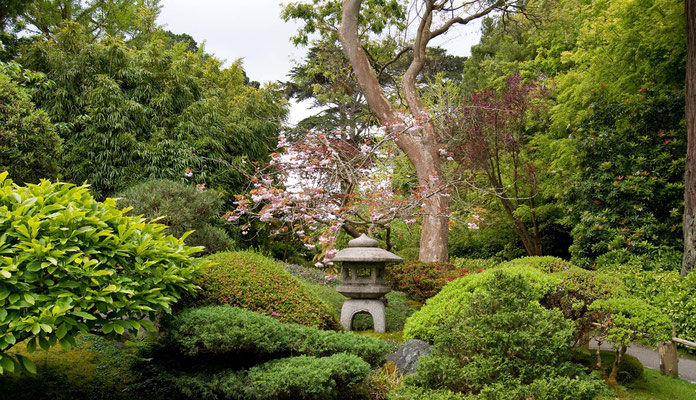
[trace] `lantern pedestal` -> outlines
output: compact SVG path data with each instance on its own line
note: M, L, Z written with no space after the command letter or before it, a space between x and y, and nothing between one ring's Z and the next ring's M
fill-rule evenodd
M352 326L353 320L356 314L363 312L370 314L373 319L374 332L384 333L386 330L386 321L385 306L383 301L378 299L348 299L343 304L341 312L341 323L344 329L348 330L352 330Z
M384 269L388 263L402 262L401 258L385 250L379 248L377 241L364 235L352 240L348 243L349 247L338 252L332 260L342 264L342 283L336 290L348 298L343 305L341 315L341 322L344 329L351 330L354 317L357 313L364 312L370 314L373 320L374 332L386 332L386 319L384 297L390 290L384 280Z

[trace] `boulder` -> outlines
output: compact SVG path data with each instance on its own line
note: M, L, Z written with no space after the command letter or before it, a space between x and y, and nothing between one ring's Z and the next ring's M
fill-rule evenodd
M431 347L427 342L416 339L410 339L406 343L393 353L388 356L387 360L394 363L398 371L403 375L415 374L418 360L422 356L432 353Z

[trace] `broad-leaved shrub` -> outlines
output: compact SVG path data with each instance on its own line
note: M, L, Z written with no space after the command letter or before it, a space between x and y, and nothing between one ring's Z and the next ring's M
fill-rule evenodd
M152 322L158 313L170 312L172 304L184 294L196 290L194 281L202 262L191 257L199 248L186 246L182 240L164 233L165 225L148 223L142 218L124 215L112 198L101 203L94 200L87 187L44 181L37 185L17 186L4 173L0 173L0 372L12 371L21 366L31 371L36 369L29 359L20 355L12 357L5 352L16 343L25 341L29 353L39 347L47 349L58 344L67 349L75 345L75 335L97 330L110 337L117 337L127 331L138 331L141 327L152 328Z

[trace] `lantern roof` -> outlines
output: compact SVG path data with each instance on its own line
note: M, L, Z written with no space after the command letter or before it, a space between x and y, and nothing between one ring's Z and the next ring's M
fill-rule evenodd
M359 237L350 241L347 248L339 251L332 259L332 261L339 262L380 262L384 263L393 262L400 262L404 260L402 258L386 250L379 248L379 244L378 241L363 234Z

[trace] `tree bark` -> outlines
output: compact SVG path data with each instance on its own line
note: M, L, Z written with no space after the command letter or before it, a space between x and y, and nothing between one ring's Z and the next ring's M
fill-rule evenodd
M419 136L403 133L396 138L396 143L407 156L416 169L419 184L433 192L424 199L423 206L424 212L419 250L419 260L424 262L443 261L448 260L449 204L449 194L440 187L446 183L441 169L437 136L434 126L430 121L423 125ZM361 89L370 107L382 124L392 128L404 122L386 97L375 72L359 40L358 29L358 18L362 0L343 0L342 22L339 31L339 37L345 54L352 66ZM421 22L418 35L413 46L414 58L402 80L402 85L411 114L416 118L421 116L424 109L417 92L416 78L422 69L425 61L425 49L430 38L429 29L432 14L428 11Z
M687 32L687 56L686 79L686 116L687 138L687 147L685 181L685 197L683 223L684 250L681 274L685 276L696 267L696 75L696 0L685 0L685 8Z

